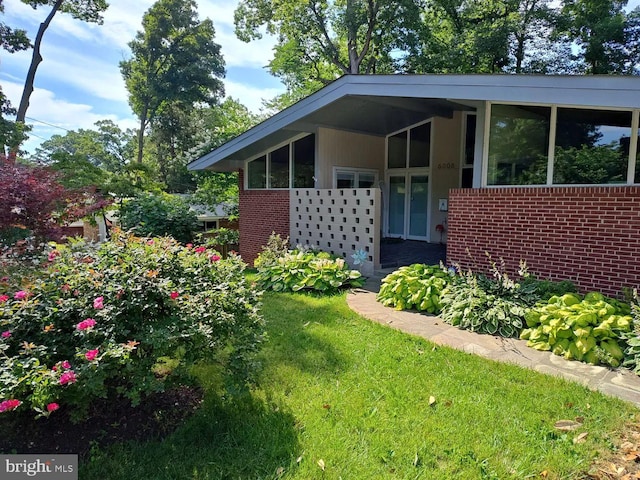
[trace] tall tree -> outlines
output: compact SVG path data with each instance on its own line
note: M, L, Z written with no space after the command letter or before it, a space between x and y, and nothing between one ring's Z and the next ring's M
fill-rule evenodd
M108 8L108 4L106 0L21 0L22 2L31 6L35 9L41 6L49 6L50 10L46 18L40 25L35 38L32 57L26 78L21 99L16 116L16 122L24 123L27 110L29 106L30 97L34 89L35 76L39 65L43 60L40 49L44 34L48 28L55 15L59 12L68 13L74 18L87 22L102 23L102 13Z
M236 36L246 42L260 38L263 25L269 33L278 35L278 42L274 49L274 57L269 66L271 73L280 78L290 90L301 89L304 94L317 89L344 74L390 73L394 71L393 51L404 48L404 44L419 21L421 0L338 0L331 2L324 0L242 0L235 12Z
M140 123L138 135L138 162L142 161L145 130L160 112L168 112L173 104L185 109L199 103L215 104L223 93L223 85L221 79L225 73L224 64L219 45L214 42L215 31L211 20L199 21L194 0L159 0L143 15L143 28L129 44L134 57L119 64L129 93L129 102Z

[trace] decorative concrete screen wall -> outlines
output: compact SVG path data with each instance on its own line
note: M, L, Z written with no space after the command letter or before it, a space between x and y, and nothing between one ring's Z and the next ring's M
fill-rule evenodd
M374 268L379 268L379 258L381 206L381 194L379 189L373 188L351 189L291 189L290 204L290 241L293 246L300 244L314 246L318 249L342 256L354 268L359 268L364 275L372 275ZM352 256L355 252L363 249L367 255L364 264L355 266Z
M640 186L618 187L527 187L519 188L461 189L449 191L449 231L446 261L459 263L465 267L476 265L485 269L488 263L484 253L488 251L496 262L503 257L511 274L517 270L520 259L526 260L530 271L540 278L558 280L567 279L575 282L581 291L599 291L609 295L620 295L623 288L640 288Z

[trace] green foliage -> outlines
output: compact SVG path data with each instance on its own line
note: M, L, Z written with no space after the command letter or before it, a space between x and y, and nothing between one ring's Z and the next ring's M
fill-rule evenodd
M633 371L640 376L640 298L636 289L634 291L634 302L631 304L632 328L629 332L622 333L621 337L626 345L624 353L624 360L623 365Z
M206 232L206 234L199 234L206 239L206 243L213 246L232 245L237 245L239 242L239 231L235 229L231 229L222 227L217 229Z
M528 340L528 346L543 351L550 350L557 355L563 355L567 359L574 359L594 364L605 363L615 367L619 366L624 356L621 344L618 342L622 335L631 331L632 323L629 305L593 292L582 297L571 293L551 297L546 305L540 305L535 307L526 314L527 329L522 330L520 338Z
M289 252L289 237L283 238L278 234L272 232L268 238L267 245L262 247L262 251L254 261L254 267L259 268L265 268L276 264L278 259L283 257Z
M277 292L282 291L289 291L312 290L327 293L331 293L348 286L356 287L364 285L364 280L359 271L350 269L343 258L335 258L325 252L303 251L293 250L276 259L275 263L267 264L262 263L258 269L257 281L260 288L273 290Z
M119 213L121 225L126 229L130 229L137 234L145 236L160 236L169 235L181 242L186 243L192 241L194 233L198 227L197 217L194 212L190 210L190 206L188 202L180 197L163 193L155 194L143 192L131 199L124 201Z
M441 311L440 297L444 289L452 279L452 275L445 271L442 265L429 266L424 264L415 264L408 266L404 266L393 272L382 279L380 290L376 298L385 306L392 306L399 310L410 309L414 308L421 311L436 314Z
M113 240L94 248L76 240L66 246L53 244L48 263L39 279L21 291L9 290L10 282L0 284L0 399L15 399L42 415L48 415L52 403L71 408L77 417L82 415L93 399L100 397L114 399L122 395L135 403L146 394L163 389L167 382L185 380L190 365L203 360L219 362L240 386L249 380L255 368L254 355L262 340L263 322L258 312L259 295L246 281L243 273L244 265L238 257L222 260L204 247L186 249L170 238L145 239L115 231Z

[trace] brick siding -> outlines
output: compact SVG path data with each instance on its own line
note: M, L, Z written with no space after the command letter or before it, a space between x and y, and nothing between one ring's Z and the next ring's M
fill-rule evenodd
M584 187L465 189L457 189L450 192L449 207L447 257L448 263L456 262L465 267L474 267L486 270L487 262L485 252L490 253L494 260L504 259L510 273L517 271L520 259L526 260L530 272L541 278L557 280L567 279L573 281L581 291L600 291L609 295L620 296L623 287L640 288L640 186L620 187Z
M240 253L244 261L252 266L255 259L262 250L261 246L266 245L269 235L273 232L279 234L284 238L289 236L289 190L244 190L243 171L239 169L239 211L240 243Z

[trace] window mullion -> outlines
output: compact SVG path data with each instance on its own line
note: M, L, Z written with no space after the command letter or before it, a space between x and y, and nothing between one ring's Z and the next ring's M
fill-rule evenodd
M551 105L550 125L549 138L548 152L547 175L547 185L553 185L554 164L555 148L555 144L557 124L557 105Z
M636 160L637 156L638 140L639 126L640 110L634 110L632 114L632 125L630 142L629 155L627 178L627 184L633 184L635 181L635 172L638 167Z

